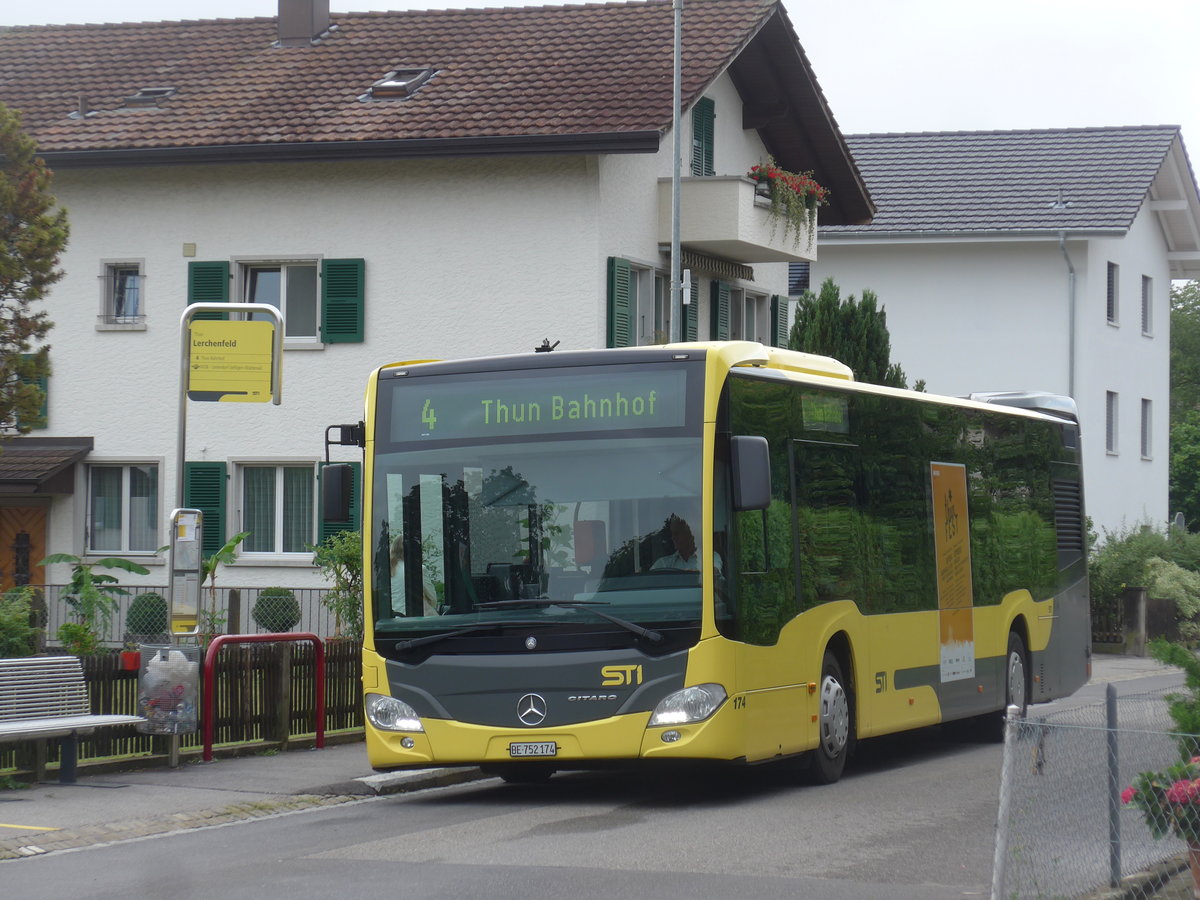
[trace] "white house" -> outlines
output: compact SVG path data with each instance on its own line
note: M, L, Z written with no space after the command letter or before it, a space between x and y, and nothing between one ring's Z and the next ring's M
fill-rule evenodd
M663 340L672 328L668 289L672 155L672 11L670 2L536 8L330 15L322 0L282 0L279 18L0 29L0 102L17 109L55 175L54 192L70 213L71 241L61 261L66 274L46 302L53 321L47 428L5 441L0 459L0 571L5 582L47 552L136 557L157 568L142 583L165 583L157 556L175 496L182 312L190 301L265 302L284 308L286 323L282 404L188 403L184 504L203 508L209 552L238 530L252 531L225 586L319 586L307 547L320 537L315 499L326 425L359 420L367 374L384 362L530 351L547 339L565 349ZM679 326L684 336L785 340L787 263L812 258L812 244L776 233L746 171L769 156L790 171L812 170L833 196L822 220L847 225L869 219L873 208L786 15L778 2L712 0L687 5L683 29L682 250L694 285ZM34 582L63 583L66 570L31 571Z
M1116 531L1146 523L1162 528L1169 519L1168 496L1169 294L1172 279L1200 277L1200 202L1195 179L1177 126L1022 131L854 135L846 138L878 209L870 224L828 224L820 229L820 260L810 266L811 287L832 276L845 295L873 289L886 309L893 354L911 380L925 379L932 392L957 395L980 391L1043 390L1074 396L1081 419L1088 512L1098 531Z

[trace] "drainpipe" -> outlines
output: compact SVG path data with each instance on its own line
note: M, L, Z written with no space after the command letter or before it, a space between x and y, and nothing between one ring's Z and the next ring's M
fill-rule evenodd
M1068 340L1068 395L1074 399L1075 395L1076 320L1076 272L1065 245L1066 233L1060 232L1060 248L1068 269L1068 311L1069 315Z

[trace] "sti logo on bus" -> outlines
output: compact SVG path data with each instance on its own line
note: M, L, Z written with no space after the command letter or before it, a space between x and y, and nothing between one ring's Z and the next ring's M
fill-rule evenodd
M641 684L643 680L643 670L641 665L614 665L602 667L601 672L603 679L602 686L619 686Z

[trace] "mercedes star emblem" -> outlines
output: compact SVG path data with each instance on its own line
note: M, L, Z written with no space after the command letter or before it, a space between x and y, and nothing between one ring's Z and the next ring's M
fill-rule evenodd
M517 705L517 712L519 720L526 726L538 726L545 720L547 713L547 703L543 697L534 693L529 693L520 698Z

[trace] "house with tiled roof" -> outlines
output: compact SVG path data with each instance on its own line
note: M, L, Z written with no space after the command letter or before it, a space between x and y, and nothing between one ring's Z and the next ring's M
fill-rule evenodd
M1088 510L1098 530L1116 531L1146 523L1163 528L1171 515L1168 503L1169 295L1172 279L1200 278L1200 198L1178 126L979 132L849 135L846 139L878 210L869 223L823 223L819 230L821 254L808 273L813 288L831 276L846 294L872 289L886 309L893 353L911 379L926 379L930 391L959 395L980 391L1035 389L1067 394L1075 398L1081 420Z
M872 203L779 0L692 0L682 23L680 245L690 287L680 311L670 305L674 13L669 0L554 7L330 14L324 0L281 0L279 17L249 19L0 28L0 102L16 109L55 174L54 192L70 213L71 239L46 307L54 321L46 429L5 442L0 471L0 572L11 578L13 534L26 534L34 561L47 551L136 557L155 568L144 584L165 583L156 557L175 496L182 312L191 302L272 303L286 315L281 405L188 402L183 502L205 510L205 545L211 550L240 530L252 531L224 585L319 586L307 547L320 537L315 501L326 425L359 420L367 374L386 361L526 352L547 341L564 349L663 341L667 335L784 341L788 324L787 263L813 258L815 242L771 226L769 207L745 173L771 156L788 171L809 171L831 194L820 220L850 226L870 219ZM61 584L66 572L31 574Z

